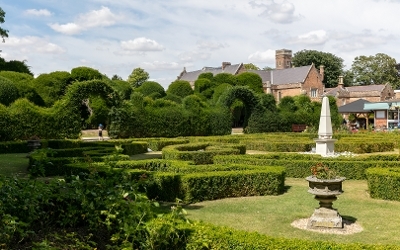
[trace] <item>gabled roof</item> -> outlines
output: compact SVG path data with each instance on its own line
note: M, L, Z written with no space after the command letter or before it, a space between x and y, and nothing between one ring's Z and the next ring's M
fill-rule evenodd
M181 75L179 79L191 82L193 82L197 80L199 75L203 73L207 73L210 72L214 74L212 75L216 75L220 73L227 73L235 75L239 70L242 65L242 63L238 64L230 65L226 65L224 69L223 70L221 65L221 67L204 67L200 70L193 71L187 72L184 71L182 75Z
M348 95L348 97L364 97L367 92L369 97L370 96L380 96L386 85L382 84L383 85L364 85L356 86L344 87L338 86L334 88L326 89L325 96L335 96L339 93L340 96L344 95Z
M306 66L296 67L284 69L276 69L267 71L265 70L248 70L248 72L252 72L257 74L262 78L262 82L265 83L269 80L271 84L276 85L294 83L303 83L308 75L313 65L310 65Z
M358 100L342 106L338 108L339 113L364 113L368 111L364 110L364 104L366 103L370 103L370 102L364 99L358 99Z

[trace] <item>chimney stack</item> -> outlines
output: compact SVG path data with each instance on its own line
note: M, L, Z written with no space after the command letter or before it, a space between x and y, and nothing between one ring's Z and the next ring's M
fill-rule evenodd
M231 65L231 63L229 62L222 62L222 69L223 71L226 67L227 66Z
M319 72L321 76L321 81L325 80L324 79L324 66L322 65L320 65L319 70Z
M343 76L339 76L339 80L338 87L343 88L344 86L343 80Z

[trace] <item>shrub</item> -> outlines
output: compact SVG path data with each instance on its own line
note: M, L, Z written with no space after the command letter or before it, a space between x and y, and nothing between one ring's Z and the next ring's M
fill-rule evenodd
M166 94L164 89L159 83L152 81L145 81L140 87L136 88L135 87L135 91L139 92L145 96L154 96L155 94L160 98L164 97Z
M242 86L247 86L256 93L264 93L262 80L260 76L258 74L250 72L245 72L236 76L237 81L237 85Z
M71 72L71 77L73 81L84 81L95 80L99 80L103 79L103 75L97 70L89 67L81 66L82 67L77 67L72 69Z
M193 94L193 90L191 87L189 82L181 80L177 80L177 81L172 82L169 86L166 92L168 93L166 94L172 94L180 97L183 98L189 95Z
M366 170L369 193L372 198L388 200L393 200L400 201L400 168L370 168Z
M19 98L19 94L18 89L14 83L6 78L2 77L0 77L0 103L7 106L9 105L17 99Z

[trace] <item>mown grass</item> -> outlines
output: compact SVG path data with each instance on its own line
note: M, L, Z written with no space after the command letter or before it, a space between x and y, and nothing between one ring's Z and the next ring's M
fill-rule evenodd
M27 157L27 153L16 153L12 154L0 154L0 175L4 175L9 176L15 175L23 177L27 175L28 174L27 170L28 164L29 161Z
M400 202L377 200L369 198L366 181L344 181L343 186L344 192L333 205L343 217L354 220L364 228L362 232L349 235L324 234L298 229L291 226L292 222L298 219L310 217L314 210L318 205L318 201L314 200L313 196L307 192L308 184L306 180L289 178L285 181L288 188L287 192L280 196L247 197L207 201L185 206L188 213L187 218L195 220L200 220L211 223L249 231L256 231L266 235L289 238L299 238L311 240L323 240L341 242L356 242L372 244L400 244L400 239L398 235L400 228L400 217L397 213L400 209Z

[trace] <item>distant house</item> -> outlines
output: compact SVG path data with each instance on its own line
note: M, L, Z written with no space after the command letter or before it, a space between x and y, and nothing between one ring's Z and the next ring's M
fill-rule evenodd
M236 75L245 71L243 64L244 63L236 64L233 65L229 62L222 62L222 66L220 67L203 67L202 69L194 71L187 72L185 67L183 70L177 78L177 80L184 80L189 82L192 87L193 88L194 88L194 84L195 82L198 78L200 74L205 73L213 73L214 76L221 73L228 73L234 75Z
M370 102L380 102L390 100L395 98L395 92L390 84L372 85L363 85L357 86L345 87L343 83L343 78L341 75L339 78L339 82L338 86L334 88L330 88L325 90L325 96L334 96L337 100L337 106L339 107L350 103L360 99L364 99Z
M369 111L374 113L374 125L375 129L382 130L389 129L398 128L400 121L400 99L393 99L386 101L382 102L370 103L364 103L364 109L366 112Z
M270 70L246 70L243 65L243 63L232 65L228 62L223 62L221 67L204 67L203 69L189 72L187 72L185 68L178 77L178 80L187 80L194 88L194 83L201 73L210 72L214 75L221 73L229 73L235 75L245 72L252 72L257 74L261 77L263 84L264 92L273 94L277 101L286 96L294 96L302 94L307 95L314 100L320 100L320 99L324 92L324 86L322 82L324 75L324 69L322 65L318 71L313 64L308 66L298 67L292 67L292 50L282 49L280 50L276 50L276 69Z

